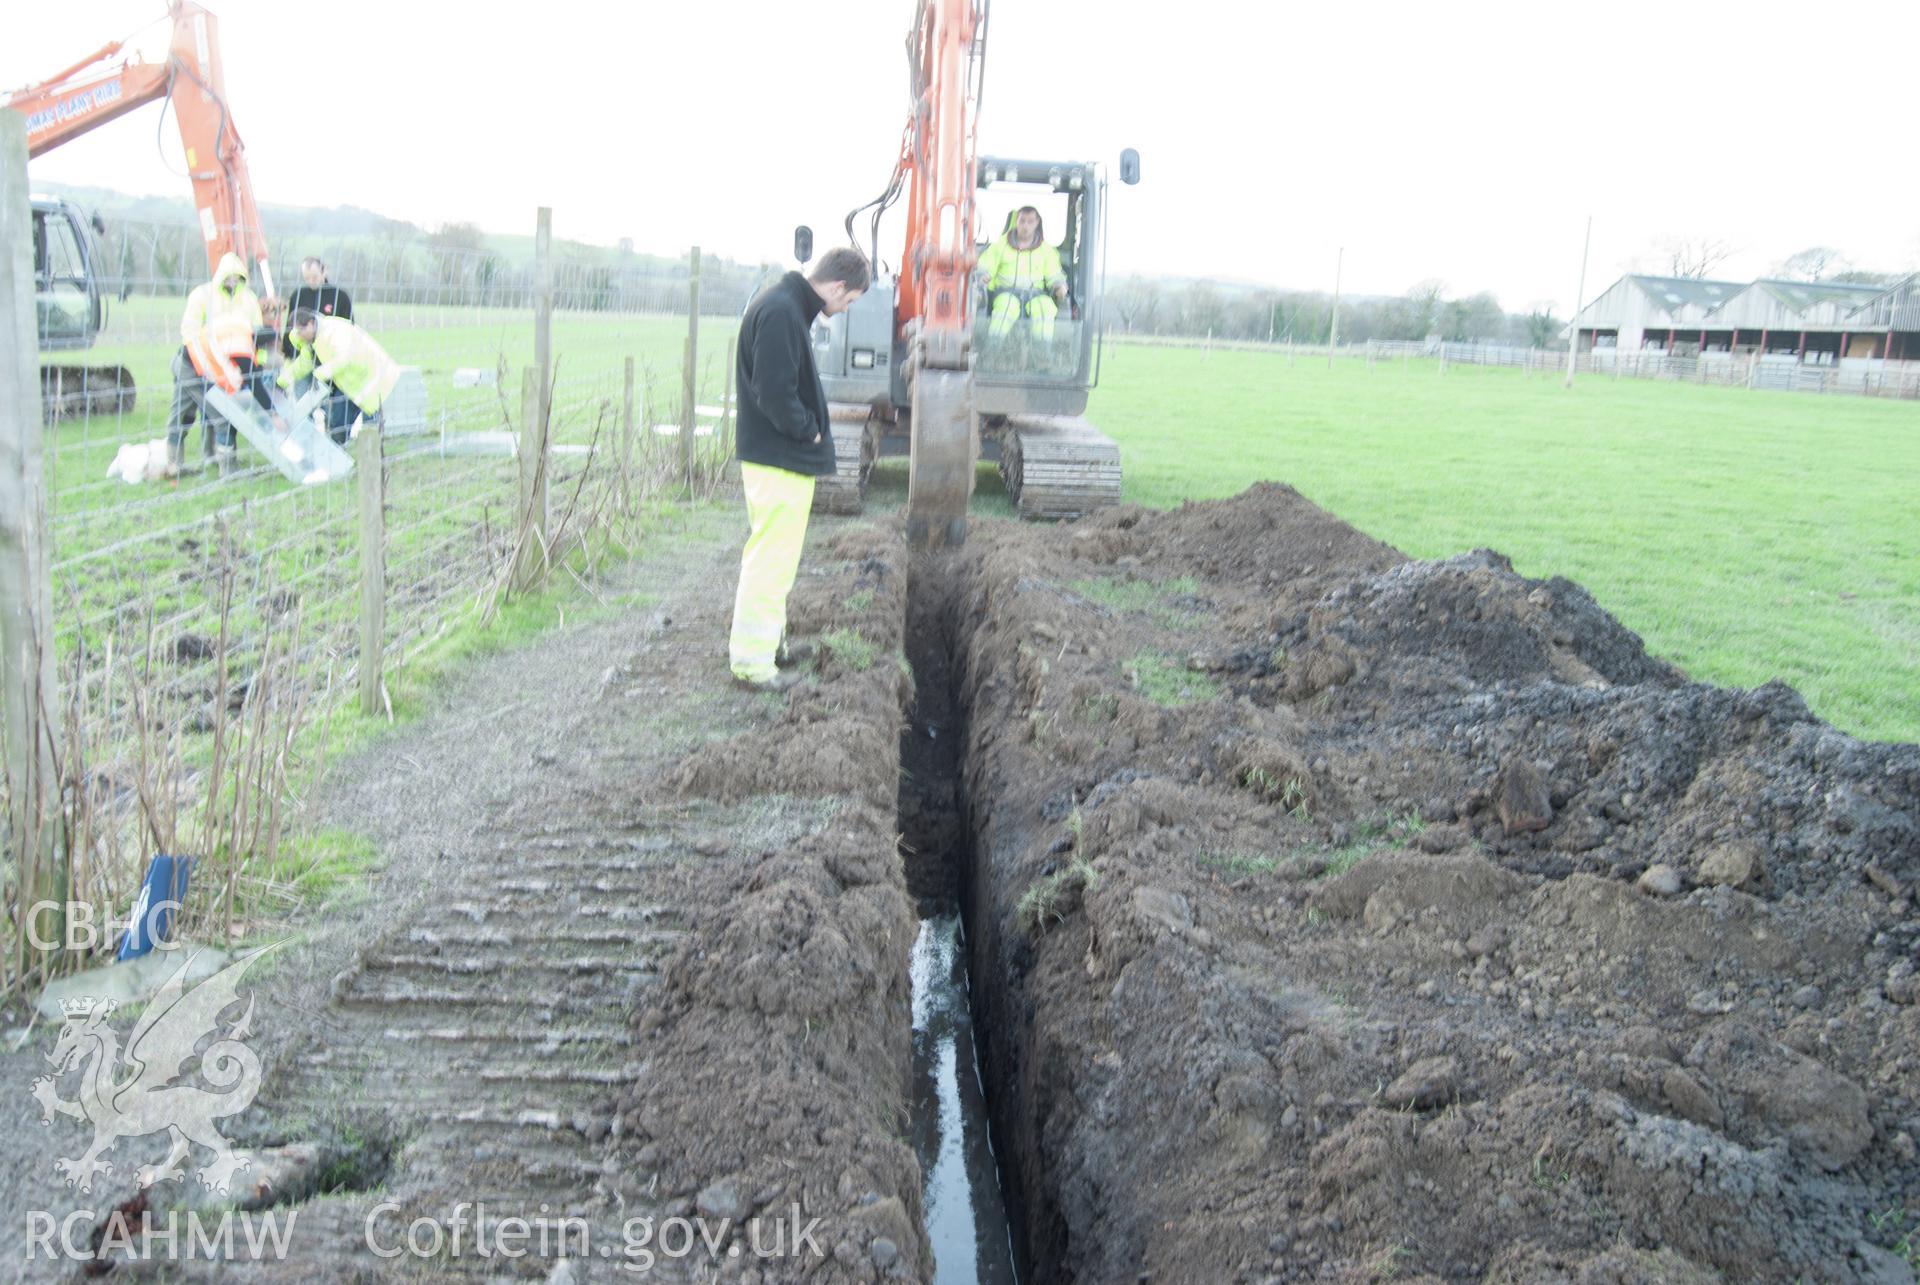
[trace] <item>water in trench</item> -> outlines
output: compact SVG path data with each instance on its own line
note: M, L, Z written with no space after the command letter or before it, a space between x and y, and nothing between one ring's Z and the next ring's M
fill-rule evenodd
M953 698L951 637L929 564L916 565L910 587L907 648L917 688L913 715L902 734L899 809L908 884L922 916L912 954L913 1076L911 1136L924 1176L927 1226L936 1261L936 1281L1011 1285L1019 1279L1006 1198L991 1138L990 1116L977 1051L960 891L970 853L961 788L962 723Z
M965 950L957 907L922 918L912 960L914 1108L912 1139L923 1170L928 1233L937 1264L935 1282L979 1282L1009 1285L1016 1280L1011 1235L990 1137L987 1107L974 1046Z

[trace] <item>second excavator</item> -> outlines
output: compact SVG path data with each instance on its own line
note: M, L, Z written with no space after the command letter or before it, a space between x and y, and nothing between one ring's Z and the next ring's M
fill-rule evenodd
M176 118L210 272L229 251L248 264L254 282L265 298L274 295L268 253L242 142L226 101L217 18L192 0L171 0L166 21L169 37L165 58L151 62L119 41L110 42L43 81L12 92L3 105L24 116L29 158L40 156L146 104L167 100ZM39 346L54 352L91 348L106 323L107 292L96 233L105 226L62 200L35 199L32 204ZM135 391L132 375L118 365L50 364L42 366L43 402L49 417L123 414L133 410Z

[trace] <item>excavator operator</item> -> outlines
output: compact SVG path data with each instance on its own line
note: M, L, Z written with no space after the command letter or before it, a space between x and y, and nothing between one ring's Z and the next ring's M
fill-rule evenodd
M1023 206L1009 216L1005 232L979 258L977 270L985 280L991 301L991 335L996 339L1007 337L1024 308L1034 338L1043 343L1051 342L1058 309L1067 302L1068 284L1058 249L1045 241L1040 212L1033 206Z

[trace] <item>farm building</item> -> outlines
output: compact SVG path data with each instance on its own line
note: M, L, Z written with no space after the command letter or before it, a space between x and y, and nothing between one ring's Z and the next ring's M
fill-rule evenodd
M1736 353L1788 357L1813 364L1835 365L1844 360L1920 360L1920 273L1887 285L1761 279L1749 283L1637 275L1626 275L1579 312L1572 327L1579 350L1653 350L1680 356Z

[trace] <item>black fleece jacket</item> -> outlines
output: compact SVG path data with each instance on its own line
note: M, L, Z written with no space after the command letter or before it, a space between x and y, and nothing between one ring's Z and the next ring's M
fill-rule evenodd
M736 377L737 390L736 453L741 461L816 477L834 474L835 466L827 399L815 365L810 333L812 324L824 302L799 272L790 272L755 298L743 316L737 346Z

